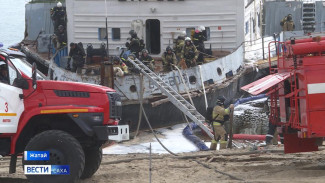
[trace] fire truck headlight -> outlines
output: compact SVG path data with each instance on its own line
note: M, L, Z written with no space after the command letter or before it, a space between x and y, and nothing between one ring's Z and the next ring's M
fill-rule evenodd
M98 122L102 122L103 121L103 117L100 115L96 115L92 116L93 121Z

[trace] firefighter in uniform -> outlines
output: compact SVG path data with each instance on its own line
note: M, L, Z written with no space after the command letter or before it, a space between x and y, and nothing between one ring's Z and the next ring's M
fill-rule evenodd
M126 64L122 62L122 61L119 57L115 56L113 59L113 66L114 74L117 76L121 77L125 75L126 74L128 74L128 68Z
M79 45L75 43L70 43L70 49L68 59L66 70L70 70L73 72L80 72L80 71L83 66L85 62L86 55L84 50ZM70 64L71 58L73 59L72 68L72 69L70 68Z
M218 139L220 143L220 149L225 149L227 146L226 136L226 132L223 126L224 122L225 116L230 114L230 110L233 110L234 108L233 104L231 104L229 108L225 109L224 107L224 103L226 99L223 97L221 96L217 98L216 105L213 109L212 115L213 123L214 138L211 143L210 150L216 150L217 144Z
M169 45L166 49L166 52L163 53L162 58L163 63L164 71L169 71L173 70L173 68L172 64L175 65L177 64L177 61L176 56L171 47Z
M280 23L280 24L282 27L283 31L293 31L295 29L295 25L292 19L292 15L290 14L289 14L283 18Z
M176 40L174 48L176 56L178 60L179 61L180 61L182 50L184 46L185 42L185 39L186 33L184 30L178 37Z
M181 53L181 63L184 59L186 64L187 68L198 65L197 64L196 61L197 61L199 53L189 37L186 37L185 39L185 43Z
M131 37L127 39L131 41L129 42L128 43L127 41L126 46L131 52L133 54L138 58L139 58L139 53L141 50L142 45L144 48L144 44L145 43L141 44L140 40L137 36L137 34L134 30L130 30L129 33Z
M204 53L205 53L205 49L204 42L206 39L203 32L205 31L205 27L203 26L199 26L196 30L193 36L193 43L196 47L199 52L200 52L198 58L197 63L199 64L203 64L204 62L203 52Z
M140 56L139 60L145 64L150 70L154 71L154 59L148 54L148 50L147 49L143 49Z
M278 127L269 121L268 130L268 131L266 135L265 140L267 146L270 145L277 145L278 143L278 136L280 136L280 140L282 144L283 142L283 134L281 133L279 134L276 129ZM264 103L263 109L267 116L269 116L270 112L270 109L268 104L268 100L267 99Z
M59 26L59 25L63 25L65 29L66 25L66 12L65 7L62 7L62 3L60 2L58 2L56 7L52 8L51 11L51 18L53 22L54 26L54 30L57 31Z
M59 49L64 47L68 44L66 44L67 40L66 30L65 32L64 27L63 25L59 25L58 30L55 35L53 39L53 43L56 49Z

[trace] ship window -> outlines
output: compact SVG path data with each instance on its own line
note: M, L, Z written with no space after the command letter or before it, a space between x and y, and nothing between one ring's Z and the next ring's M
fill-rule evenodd
M245 26L245 34L248 34L249 28L249 21L246 21Z
M221 68L219 67L218 66L217 71L218 75L221 76L222 74Z
M210 27L205 27L205 31L203 31L203 35L204 34L206 39L205 40L205 41L210 40Z
M197 80L195 76L190 76L189 79L190 84L194 84L192 85L196 84L196 82Z
M99 28L98 30L98 34L99 38L97 39L102 40L106 40L106 28Z
M137 91L137 89L135 85L131 85L130 87L130 91L133 93Z
M194 31L195 33L195 28L193 27L189 28L186 28L186 35L187 37L191 37L191 39L193 39Z
M120 39L120 28L112 28L112 40L115 41L119 41Z

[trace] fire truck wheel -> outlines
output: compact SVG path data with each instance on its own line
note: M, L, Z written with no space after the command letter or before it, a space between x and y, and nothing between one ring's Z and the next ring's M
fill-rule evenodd
M85 163L85 157L84 152L80 144L74 137L67 133L63 131L55 130L49 130L38 134L29 141L24 151L49 151L50 155L50 161L25 161L23 157L22 161L23 167L26 165L68 165L70 170L69 175L26 175L29 180L34 183L70 183L77 182L81 175L83 171Z
M83 172L81 176L81 179L84 179L89 178L96 173L96 172L100 166L102 159L102 148L96 146L94 147L90 147L84 148L85 158L85 167Z

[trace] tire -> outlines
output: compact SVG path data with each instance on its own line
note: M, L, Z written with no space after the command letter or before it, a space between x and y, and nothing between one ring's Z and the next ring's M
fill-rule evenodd
M102 148L98 147L89 147L84 149L85 157L85 167L81 176L81 179L85 179L89 178L94 175L100 166L102 159Z
M82 148L80 144L74 137L67 133L63 131L55 130L49 130L38 134L29 141L24 151L50 151L50 161L24 161L24 157L22 160L23 168L25 164L26 165L69 165L70 171L70 175L25 175L29 180L34 183L73 183L79 180L84 168L85 162L85 156Z

